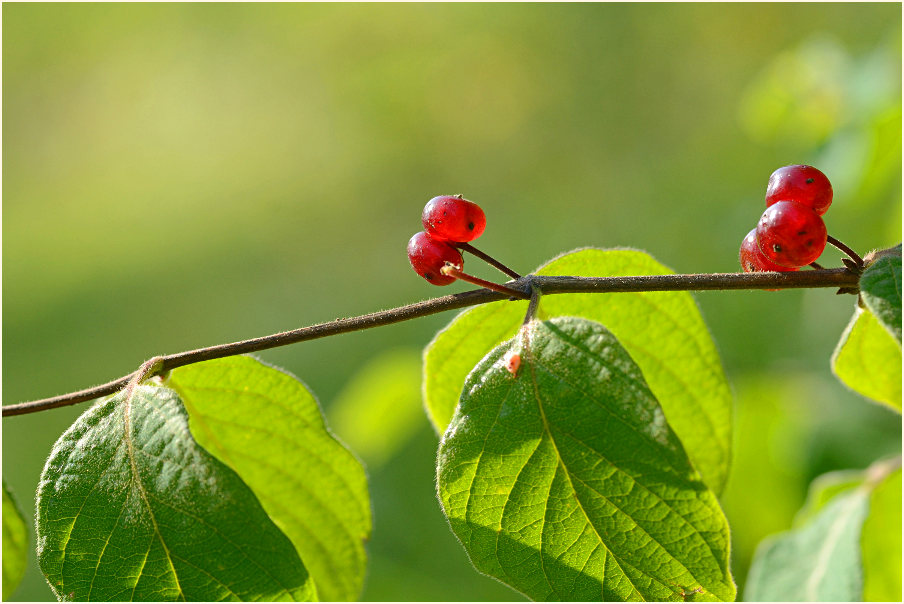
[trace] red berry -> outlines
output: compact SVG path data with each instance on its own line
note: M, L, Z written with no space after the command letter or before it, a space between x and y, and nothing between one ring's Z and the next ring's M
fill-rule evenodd
M485 214L479 206L458 196L438 196L430 200L426 205L422 214L422 221L426 231L432 239L456 242L466 242L474 240L482 234L485 228L486 222Z
M766 197L766 203L767 207L781 201L794 201L810 208L821 216L826 212L832 202L833 190L830 181L822 172L812 166L802 165L792 165L777 169L770 177L767 188Z
M807 265L814 261L822 254L827 242L827 230L821 217L808 207L792 201L779 201L766 209L761 218L756 229L757 242L760 249L767 258L777 264L787 267L799 267Z
M783 272L794 271L799 270L796 268L784 267L774 263L764 256L758 246L756 238L756 230L754 227L747 235L740 246L739 259L741 266L745 272L764 272L768 271Z
M436 241L423 232L417 232L408 242L407 250L410 263L416 272L432 284L439 285L447 285L455 281L454 277L442 274L441 270L448 261L461 270L463 259L459 251L446 243L441 241Z

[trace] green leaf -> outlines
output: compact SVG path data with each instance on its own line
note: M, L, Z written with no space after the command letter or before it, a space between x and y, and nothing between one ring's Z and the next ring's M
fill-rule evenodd
M519 336L493 349L469 375L460 402L439 447L438 490L446 515L476 568L537 600L628 600L733 599L736 590L728 568L729 548L728 525L714 494L703 484L634 361L605 327L593 322L573 317L531 322ZM506 367L507 354L520 354L520 366L514 376Z
M863 527L861 540L864 581L863 593L860 599L864 601L881 601L900 602L902 598L902 474L900 468L878 484L872 494L870 502L870 512Z
M291 540L313 578L319 598L326 601L357 600L362 590L366 561L364 542L369 536L371 525L370 506L365 473L360 463L327 429L318 402L303 384L294 377L248 356L236 356L187 366L172 371L166 383L180 394L188 411L192 433L200 445L238 473L255 494L270 517Z
M858 470L840 470L821 475L812 481L808 490L807 499L801 509L794 518L794 527L802 526L813 519L830 501L840 494L860 486L864 482L865 472Z
M860 601L863 583L859 544L862 525L868 510L869 492L859 488L847 491L831 500L809 523L798 529L765 540L760 544L750 569L745 595L746 601Z
M3 581L2 594L4 600L8 599L17 588L23 577L26 568L28 534L23 517L4 480L3 487L2 522L3 526L2 541L2 577Z
M901 458L897 457L876 462L865 471L840 471L822 475L812 482L806 504L796 518L794 530L769 538L761 543L751 567L745 598L750 601L901 601Z
M850 323L843 333L832 358L832 369L841 382L856 392L871 399L884 403L900 412L902 407L901 369L902 361L901 345L881 325L870 311L857 308Z
M375 355L347 383L328 408L330 423L334 429L352 449L364 459L370 467L380 466L399 452L424 425L425 420L420 406L421 396L421 355L419 350L406 348L389 350Z
M860 279L859 285L862 299L868 309L877 317L884 328L895 337L900 347L902 334L901 287L902 272L901 263L901 246L899 245L887 254L880 255L872 264L867 267Z
M438 333L425 349L423 370L424 402L428 416L436 429L441 434L446 430L454 413L466 376L487 352L502 342L511 338L518 330L527 308L527 302L509 301L485 304L463 311L451 323Z
M603 324L613 332L639 366L694 465L714 492L721 493L729 472L731 452L731 419L732 397L713 341L692 296L687 292L641 292L633 293L553 295L541 298L540 317L580 316ZM425 351L424 378L425 403L429 416L440 433L445 430L457 404L466 377L477 362L491 349L514 335L520 325L527 307L526 302L503 301L484 305L463 312L438 334ZM559 256L535 272L539 275L610 276L673 274L670 270L643 252L623 249L609 250L587 248Z
M37 501L38 563L58 598L69 600L311 600L316 594L305 568L292 545L267 516L252 492L232 470L199 447L189 432L188 417L175 391L143 384L96 403L75 422L54 445L39 482Z

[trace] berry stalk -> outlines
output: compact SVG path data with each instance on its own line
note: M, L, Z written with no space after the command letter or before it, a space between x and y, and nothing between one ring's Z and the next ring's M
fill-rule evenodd
M827 238L827 242L846 254L856 264L858 268L862 268L864 265L864 260L860 256L844 243L829 235Z
M530 296L520 291L505 286L481 279L463 272L455 266L447 263L440 271L444 275L458 279L519 299L529 299Z
M516 272L494 258L483 252L467 242L459 242L451 244L460 250L466 251L483 260L495 268L496 268L508 276L514 279L520 279L521 275Z

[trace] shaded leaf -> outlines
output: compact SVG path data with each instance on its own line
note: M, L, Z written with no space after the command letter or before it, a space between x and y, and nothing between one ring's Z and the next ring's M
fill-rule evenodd
M896 249L896 254L892 252L881 255L871 264L867 267L860 279L859 285L862 299L867 307L876 317L885 329L895 337L899 345L901 344L902 328L901 301L901 281L902 277L901 260L901 248L899 244Z
M188 430L188 417L177 394L170 389L142 385L96 403L75 422L54 445L39 484L37 502L38 563L58 598L69 600L303 600L315 597L313 585L291 542L273 524L249 489L233 471L197 445Z
M731 452L731 419L732 397L714 343L692 296L687 292L639 292L633 293L552 295L541 298L540 317L579 316L604 324L619 340L639 366L691 460L712 490L721 494L729 472ZM487 352L516 333L528 303L504 301L484 305L464 311L439 333L425 350L424 376L424 396L428 414L440 433L445 430L457 404L466 376ZM539 275L610 276L673 274L670 270L643 252L623 249L607 250L588 248L564 254L535 271Z
M902 403L901 370L902 357L900 344L882 327L870 311L858 308L848 326L843 333L832 358L832 369L841 382L859 394L888 405L900 412Z
M734 599L735 589L728 567L728 525L714 494L703 484L633 360L609 331L597 323L574 317L532 322L519 336L493 349L468 376L461 401L439 447L438 488L445 513L476 568L537 600L629 600ZM514 376L506 367L506 353L520 353L522 361Z
M192 433L200 445L238 473L255 494L270 517L292 542L310 572L320 600L357 600L362 589L366 562L364 540L369 537L371 525L370 506L364 470L360 463L327 429L318 402L305 386L290 374L266 365L249 356L236 356L196 364L173 370L166 383L180 394L188 411Z
M3 525L2 542L2 572L3 584L2 591L3 599L7 600L17 588L23 577L26 568L28 534L23 517L4 480L3 488L2 521Z

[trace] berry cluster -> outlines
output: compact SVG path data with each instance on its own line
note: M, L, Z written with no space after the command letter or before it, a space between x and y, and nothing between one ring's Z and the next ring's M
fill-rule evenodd
M520 275L493 258L472 246L469 242L479 237L485 229L486 219L483 210L476 204L464 199L461 195L433 197L426 205L422 214L423 231L416 233L408 242L407 250L410 263L414 270L433 285L447 285L459 279L515 297L524 298L525 293L469 275L462 271L463 263L462 250L470 252L516 280Z
M409 240L407 250L410 263L417 273L434 285L448 285L457 279L443 272L444 267L449 266L461 271L463 264L463 257L455 245L472 241L483 233L486 223L485 214L479 206L458 196L438 196L427 202L422 214L422 222L425 230L417 233Z
M762 215L756 228L751 230L741 243L739 257L744 272L773 271L794 271L815 261L822 254L828 239L827 229L821 217L831 205L833 193L832 187L827 177L816 168L805 165L793 165L780 168L770 176L766 194L766 210Z

